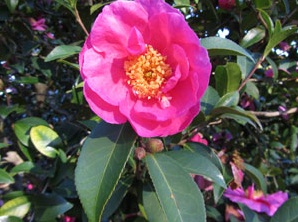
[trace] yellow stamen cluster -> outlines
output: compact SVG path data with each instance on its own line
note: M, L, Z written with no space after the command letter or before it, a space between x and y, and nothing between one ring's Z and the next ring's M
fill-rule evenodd
M127 82L132 88L134 94L140 98L145 98L149 99L154 98L161 99L163 95L161 90L165 83L168 78L172 75L172 71L170 65L166 63L166 57L162 55L150 45L147 45L145 53L141 55L135 57L131 57L124 63L124 67L126 74L128 78Z

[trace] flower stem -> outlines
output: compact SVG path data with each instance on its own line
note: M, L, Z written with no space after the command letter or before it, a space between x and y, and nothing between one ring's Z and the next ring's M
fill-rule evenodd
M76 20L79 24L87 36L89 35L89 33L86 28L82 21L78 11L76 7L74 9L74 14L76 18Z

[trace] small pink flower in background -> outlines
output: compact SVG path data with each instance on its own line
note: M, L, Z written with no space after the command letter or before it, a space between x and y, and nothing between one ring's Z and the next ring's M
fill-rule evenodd
M45 33L46 37L53 40L54 38L55 40L55 37L53 33Z
M213 185L212 181L210 181L204 178L203 176L199 175L195 175L194 178L194 180L200 189L205 191L209 191L213 190Z
M219 0L218 3L220 8L224 9L229 10L236 6L236 4L235 0Z
M208 141L205 139L203 139L203 135L200 133L195 134L192 138L191 136L190 141L204 144L204 145L208 146Z
M254 185L252 185L245 190L242 188L233 189L229 188L225 190L224 196L231 200L232 202L241 203L253 210L260 213L265 213L270 216L272 216L283 203L288 200L288 194L280 191L276 192L276 193L264 195L262 191L257 191L254 189Z
M285 112L287 112L287 108L284 106L280 105L279 107L278 105L278 111L281 112L281 115L284 120L288 120L289 118L288 114Z
M239 221L245 221L244 219L244 215L242 211L241 210L236 208L236 207L229 205L227 205L225 209L225 221L230 221L232 216L236 218Z
M75 217L65 216L63 218L63 222L75 222L76 220L76 218Z
M288 51L291 47L287 42L280 42L279 45L280 49L284 51Z
M28 184L27 185L27 189L31 191L32 190L34 189L34 185L30 183Z
M231 167L233 176L234 178L233 182L235 186L236 185L238 187L242 187L242 183L244 176L244 175L243 171L236 166L233 162L230 162Z
M265 76L269 78L273 78L274 75L273 70L274 69L270 68L265 71Z
M248 109L252 111L256 110L255 104L254 103L254 99L245 93L244 95L243 93L243 95L240 102L240 106L245 109L247 108Z
M129 121L132 126L139 136L149 137L173 135L185 129L200 111L200 99L203 95L208 85L211 69L211 65L207 50L200 45L199 38L189 26L180 12L172 7L163 0L137 0L133 1L116 1L105 7L102 12L97 18L79 56L80 71L84 82L84 95L92 110L105 121L114 124L122 124Z
M31 26L32 30L39 31L45 31L47 29L47 25L45 24L45 20L44 18L40 18L36 20L33 18L29 18L29 22Z

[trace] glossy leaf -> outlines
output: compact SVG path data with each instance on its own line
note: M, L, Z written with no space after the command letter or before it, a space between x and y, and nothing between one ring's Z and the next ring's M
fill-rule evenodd
M186 171L193 174L200 175L201 175L210 179L215 183L223 187L227 187L226 186L223 176L217 166L213 164L211 160L207 158L199 152L196 152L192 150L183 149L185 150L180 150L176 151L168 152L165 154L167 155L176 161Z
M245 170L245 174L246 173L251 177L258 187L260 189L266 194L267 192L267 188L265 179L261 172L258 169L251 165L246 163L244 163Z
M19 0L5 0L7 6L10 12L13 13L15 10L19 2Z
M226 94L234 91L238 89L241 79L241 71L239 66L235 63L228 63L224 66L217 66L216 71L215 69L215 74L216 88L220 96L222 96Z
M248 57L243 56L237 56L237 64L239 65L241 72L241 78L244 79L246 78L253 69L255 65L256 64L247 58Z
M214 153L211 148L203 144L199 143L191 142L189 142L185 144L185 147L190 150L198 153L206 158L207 158L219 169L222 174L223 171L223 167L220 160L219 160L218 156Z
M37 150L44 155L50 158L55 158L59 152L54 148L58 148L62 146L62 141L58 134L53 130L46 126L41 126L36 126L31 128L30 133L31 140Z
M0 169L0 184L9 184L14 183L14 178L8 173L3 169Z
M259 89L257 87L254 82L250 81L248 81L245 86L245 92L249 95L256 99L259 99L260 95L259 93Z
M211 86L209 86L206 91L202 99L201 100L201 111L204 112L205 115L208 115L214 107L220 98L217 91Z
M245 48L249 48L248 47L253 45L259 42L263 39L265 38L266 34L264 29L257 27L250 29L247 33L243 38L240 43L241 46Z
M113 192L119 180L125 164L127 161L132 150L133 144L136 138L136 134L135 133L129 124L119 125L114 125L103 122L100 122L85 142L82 149L78 162L75 174L75 182L80 199L90 222L100 221L105 207Z
M264 8L269 8L271 6L272 2L272 0L253 0L254 3L258 9L261 8L261 9Z
M19 113L21 113L25 111L26 110L18 105L13 105L11 106L0 106L0 117L4 119L10 114L14 112Z
M45 59L45 62L47 62L59 59L64 59L73 55L77 54L81 51L81 47L80 46L70 45L59 45L61 46L56 46L47 56Z
M41 174L45 174L45 170L44 170L39 166L32 162L27 161L22 163L18 165L17 165L11 169L10 173L15 173L13 174L22 173L30 173Z
M297 208L298 204L298 197L293 197L286 201L275 213L271 219L270 222L297 222L298 220L298 212Z
M289 26L282 28L281 24L279 20L277 20L275 26L274 31L264 51L263 57L266 57L271 51L275 46L288 37L297 32L298 28L295 26Z
M143 189L142 195L143 199L143 203L147 218L148 221L157 222L166 222L168 221L166 216L164 212L154 188L151 184L146 184Z
M29 117L17 121L14 125L14 131L17 137L23 145L28 146L29 146L29 132L31 128L31 127L40 125L47 126L48 126L48 123L44 120L40 118L34 117Z
M13 216L0 216L0 221L3 222L23 222L23 220L21 218Z
M124 177L119 180L117 185L111 197L107 203L103 213L103 218L104 218L108 219L117 209L118 208L129 189L133 181L134 177L131 175Z
M225 106L227 107L236 106L239 102L239 97L240 99L239 92L237 91L233 91L235 92L231 92L226 94L222 97L220 99L215 106L216 107L221 107Z
M248 57L250 60L254 61L253 57L243 48L236 43L230 40L225 38L215 37L209 37L201 39L201 44L208 50L208 54L211 56L220 55L240 55Z
M4 203L4 204L0 209L0 216L13 216L17 217L22 218L29 212L31 204L27 196L21 196L16 198L15 198L8 201Z
M157 153L154 155L150 154L146 156L146 162L149 172L151 178L163 210L165 213L167 220L172 222L193 221L206 221L206 215L204 202L203 197L199 189L193 180L188 173L181 168L177 162L163 153Z
M40 194L35 196L29 197L32 202L33 207L35 214L36 221L41 221L39 222L45 221L50 221L56 218L57 216L62 214L71 209L73 205L65 200L64 198L58 195L54 194Z
M270 38L274 30L274 24L271 18L267 13L267 12L261 9L258 9L258 11L259 11L262 18L266 25L266 27L268 31Z

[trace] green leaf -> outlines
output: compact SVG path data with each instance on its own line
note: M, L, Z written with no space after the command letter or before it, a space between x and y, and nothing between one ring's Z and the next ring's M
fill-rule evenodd
M19 107L19 105L8 106L4 105L6 106L0 106L0 117L4 119L10 114L13 112L20 113L24 112L26 110L24 109L25 108Z
M276 64L271 58L267 56L266 59L267 61L270 65L272 69L273 73L273 78L276 79L278 78L278 69Z
M197 175L201 175L210 179L215 183L223 187L227 187L226 186L223 176L217 166L212 163L214 162L211 161L199 152L196 152L192 150L183 149L185 150L180 150L176 151L168 152L165 154L167 155L176 161L183 169L189 173L195 174Z
M17 83L30 84L34 84L39 82L38 78L36 77L28 76L26 77L21 77L16 81Z
M46 126L40 125L41 126L36 126L31 128L30 133L31 140L36 149L41 153L46 156L50 158L55 158L59 153L56 148L60 148L62 145L62 141L58 134L53 130L50 128Z
M31 204L27 196L21 196L16 198L15 198L6 202L0 209L0 216L13 216L17 217L22 218L29 212Z
M263 219L258 213L252 210L248 207L247 206L242 204L238 204L240 207L242 211L243 212L245 217L245 221L254 222L264 222L268 220Z
M160 203L168 221L174 222L178 221L182 222L191 221L206 221L206 215L203 197L199 189L189 174L182 169L177 162L163 153L157 153L154 155L150 154L146 156L146 163Z
M275 26L274 31L264 51L263 57L267 57L267 56L275 46L288 37L293 34L297 32L298 28L295 26L287 26L283 28L282 28L281 24L279 20L277 20Z
M298 197L294 197L288 200L280 207L278 209L273 216L270 221L271 222L297 222L298 220L298 212L297 208L298 204Z
M220 96L222 96L230 92L232 92L238 89L241 79L241 72L240 68L237 63L228 63L224 66L217 66L215 72L216 89L218 92Z
M58 195L54 194L40 194L35 196L29 197L32 202L33 207L36 221L43 222L51 221L52 220L56 218L57 216L62 214L71 209L73 205L68 202L62 197Z
M242 74L241 77L243 79L245 79L252 70L254 68L255 64L255 63L248 59L246 58L248 57L242 56L237 56L237 63L239 66Z
M241 46L245 48L249 48L248 47L253 45L257 43L263 39L264 39L266 35L265 30L259 27L255 27L255 28L250 29L247 33L243 38L240 43Z
M13 216L0 216L0 221L3 222L23 222L23 220L21 218Z
M100 8L106 5L111 3L111 1L109 1L105 3L99 3L95 4L90 7L90 16L92 14Z
M206 115L208 115L214 107L219 100L220 98L217 91L211 86L208 86L208 87L205 93L200 102L201 102L201 111Z
M259 96L259 91L254 82L250 81L248 81L245 86L245 92L249 95L258 100L260 95Z
M7 6L10 12L13 13L15 10L19 2L19 0L5 0Z
M157 193L155 192L154 187L150 184L146 184L143 189L142 198L143 196L143 203L147 218L148 221L155 222L166 222L168 221L166 216L158 199Z
M198 153L206 158L207 158L221 171L219 172L223 172L223 167L220 160L216 154L214 153L210 147L204 145L204 144L192 142L189 142L185 144L185 147L190 150Z
M4 143L0 143L0 149L5 148L9 146L9 144Z
M209 37L201 39L201 43L208 51L209 56L224 55L240 55L248 57L248 58L254 62L254 60L252 56L243 48L234 42L230 40L225 38L215 37Z
M15 182L13 177L3 169L0 168L0 184L10 184Z
M59 45L61 46L56 46L47 56L45 59L45 62L47 62L59 59L64 59L80 52L82 48L80 46L68 45Z
M129 175L119 180L117 185L111 197L107 203L104 210L103 215L102 217L108 219L117 209L118 208L129 189L133 181L134 177L131 175Z
M272 2L272 0L253 0L254 3L257 9L264 8L269 8L271 6Z
M34 117L29 117L17 121L14 125L14 131L17 137L23 145L28 146L29 146L29 132L31 128L31 127L41 125L48 126L48 123L44 120L40 118Z
M239 102L239 100L240 96L238 91L233 91L235 92L230 92L226 94L222 97L220 99L215 106L217 109L217 107L221 107L225 106L227 107L236 106ZM213 112L212 110L211 115Z
M258 187L259 188L266 194L267 192L267 188L265 178L259 170L253 166L249 164L245 163L244 162L245 172L246 173L251 177Z
M17 165L10 170L10 173L16 174L19 173L30 173L41 174L45 174L45 172L41 167L37 165L32 162L27 161L22 163L18 165Z
M261 9L258 9L258 10L260 13L261 17L265 23L269 34L269 37L271 37L274 30L274 24L271 18L267 13L267 12Z
M78 193L88 218L90 222L95 222L100 221L105 207L113 192L117 184L126 163L132 150L136 138L136 134L128 123L123 125L114 125L106 123L102 120L92 132L83 145L75 173L75 181Z

